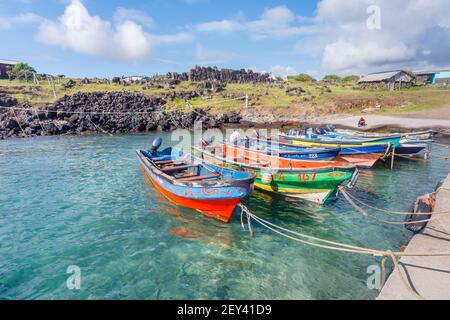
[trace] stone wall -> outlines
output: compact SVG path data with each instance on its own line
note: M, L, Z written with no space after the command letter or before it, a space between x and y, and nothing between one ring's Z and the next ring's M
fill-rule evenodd
M270 83L274 81L269 73L263 74L244 69L239 70L225 69L219 69L216 67L201 67L197 66L188 72L181 73L171 72L167 74L167 78L172 80L185 81L194 81L198 82L203 81L218 81L224 83Z

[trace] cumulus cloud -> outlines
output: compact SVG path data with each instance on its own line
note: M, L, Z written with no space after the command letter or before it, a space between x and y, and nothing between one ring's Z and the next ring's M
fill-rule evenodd
M135 10L120 8L116 11L115 20L115 25L108 21L103 20L98 16L91 15L80 0L72 0L65 10L62 16L56 21L45 20L40 25L37 39L42 42L47 44L56 45L73 50L80 53L102 56L116 59L129 60L137 60L148 56L151 52L154 45L161 43L176 43L190 40L184 33L179 35L156 35L150 34L144 31L141 23L149 24L152 20L141 12Z
M273 66L270 70L271 74L276 77L286 78L291 75L294 75L298 73L294 68L290 66L286 66L276 65L277 66Z
M118 7L114 15L114 19L116 22L121 23L125 21L132 21L145 26L151 29L154 25L154 19L150 16L149 16L145 13L139 10L126 8L122 7Z
M399 0L395 1L383 0L322 0L317 6L317 14L314 18L314 34L299 41L296 48L297 52L322 56L321 65L324 72L351 73L362 73L392 68L408 68L412 69L432 67L450 63L448 54L450 47L450 2L446 0L429 1L425 0ZM377 5L380 10L380 29L369 29L366 22L369 17L367 8L372 5Z
M25 13L16 16L10 17L4 17L0 16L0 29L9 29L17 25L21 24L34 23L42 21L42 17L39 16L33 13Z
M194 26L194 30L201 32L219 32L223 33L239 31L245 32L255 39L276 38L284 38L304 34L310 32L309 27L300 26L295 24L296 20L295 14L286 6L277 6L265 10L258 20L248 20L243 17L242 14L237 17L230 19L218 20L201 23Z

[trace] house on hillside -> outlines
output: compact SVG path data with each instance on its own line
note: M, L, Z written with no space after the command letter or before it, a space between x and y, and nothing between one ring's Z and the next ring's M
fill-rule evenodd
M6 78L8 77L7 72L9 70L19 63L18 61L8 60L4 60L0 59L0 78Z
M425 71L421 71L415 72L416 77L418 83L431 85L446 86L450 86L450 68L446 69L434 70Z
M360 79L357 83L358 87L364 89L377 89L400 90L405 88L409 88L415 85L416 79L415 75L411 72L403 70L399 70L395 71L389 71L377 73L372 73L365 76Z
M132 83L139 82L145 79L144 78L143 76L126 76L128 77L123 77L122 80L123 82L128 83Z

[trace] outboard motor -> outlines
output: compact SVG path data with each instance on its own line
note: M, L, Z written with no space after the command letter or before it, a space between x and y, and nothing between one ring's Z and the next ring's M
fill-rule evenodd
M231 135L229 141L230 139L230 143L234 145L237 145L240 138L240 133L238 131L234 131Z
M320 127L315 129L315 133L319 135L324 135L326 134L326 130L323 128Z
M301 134L306 136L310 127L310 126L306 124L302 126L301 130Z
M212 144L213 140L212 138L207 135L203 135L200 140L200 144L203 149L207 147Z
M162 144L162 138L160 137L158 137L153 141L151 149L148 151L152 154L154 154L159 148Z
M294 136L298 134L298 131L297 130L292 128L292 129L289 130L289 135Z
M326 127L325 127L328 132L334 132L336 128L334 125L326 125Z

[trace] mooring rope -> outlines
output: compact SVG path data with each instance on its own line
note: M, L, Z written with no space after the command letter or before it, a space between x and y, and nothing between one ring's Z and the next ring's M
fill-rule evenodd
M358 207L358 211L362 213L362 212L366 213L363 215L368 216L367 212L363 209L355 204L354 201L358 202L362 205L374 210L378 211L395 215L425 215L429 213L420 213L404 212L392 211L380 208L375 207L359 199L347 192L345 188L341 186L337 188L339 192L341 192L350 204L354 203L353 204ZM445 215L449 215L450 211L446 211L442 212L433 212L433 214L440 215L440 216Z
M387 258L391 258L393 262L394 268L398 273L402 284L409 293L417 299L423 299L423 297L416 293L408 284L408 283L400 269L397 259L399 257L415 256L418 257L429 257L450 256L450 252L440 253L428 253L394 252L390 250L379 250L355 246L327 240L304 234L281 227L261 218L250 212L248 208L242 204L240 204L241 210L241 224L244 229L243 216L246 215L249 226L252 219L265 228L281 236L306 245L336 251L363 254L368 255L379 256L383 258L382 263L382 268L385 273L385 261ZM298 237L303 238L308 240L299 239ZM383 275L383 282L385 278L385 275ZM294 235L293 237L286 232ZM253 236L253 229L252 231L252 238Z
M20 121L15 111L16 110L13 110L14 116L16 120L19 127L24 135L27 136L27 135L24 130L20 123Z

